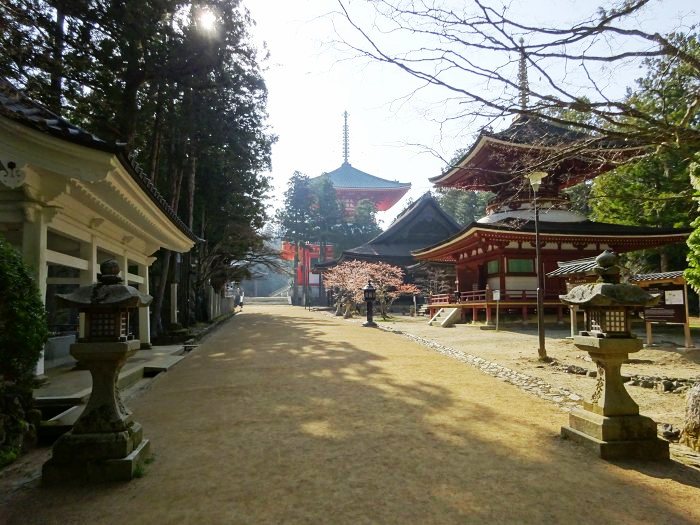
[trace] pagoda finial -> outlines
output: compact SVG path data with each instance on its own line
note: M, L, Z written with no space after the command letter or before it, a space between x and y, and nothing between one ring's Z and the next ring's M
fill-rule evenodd
M529 86L527 74L527 66L525 49L524 44L524 39L521 37L519 41L520 45L520 55L518 75L520 108L523 112L527 109L528 101Z
M348 117L348 113L346 110L344 113L343 142L343 149L344 163L347 164L349 163L349 138Z

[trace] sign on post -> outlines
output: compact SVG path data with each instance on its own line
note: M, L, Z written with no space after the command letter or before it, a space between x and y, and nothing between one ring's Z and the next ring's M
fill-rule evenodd
M498 331L499 327L499 308L500 294L500 290L493 290L492 293L493 300L496 301L496 331Z

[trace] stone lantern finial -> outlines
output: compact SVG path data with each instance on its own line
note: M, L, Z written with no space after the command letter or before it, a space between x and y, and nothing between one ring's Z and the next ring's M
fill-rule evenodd
M108 259L100 264L100 274L98 274L97 278L100 283L105 285L118 284L122 283L123 279L118 275L120 272L120 268L116 260L112 259Z
M617 264L619 260L617 256L611 249L607 249L595 259L597 264L594 268L594 270L599 277L597 281L603 283L616 284L620 283L620 268Z

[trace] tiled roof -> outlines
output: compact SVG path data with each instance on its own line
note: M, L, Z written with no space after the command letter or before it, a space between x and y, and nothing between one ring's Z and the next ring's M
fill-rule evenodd
M559 268L546 274L547 277L559 277L577 274L586 274L592 272L596 265L595 257L588 258L571 261L561 262L557 262Z
M577 235L585 237L598 236L614 236L640 238L651 236L672 236L676 239L681 239L691 234L691 229L660 228L623 225L594 222L588 220L579 222L550 222L540 219L539 224L539 234L562 235ZM523 219L512 219L491 223L471 223L455 234L433 245L423 248L418 252L427 252L452 242L472 230L534 233L535 229L534 221Z
M433 220L438 219L447 231L447 236L442 232L437 231L431 232L435 240L430 242L438 242L440 236L444 238L461 230L461 226L447 213L441 208L437 200L432 196L430 192L426 192L408 208L401 212L387 229L368 242L368 244L376 244L384 242L390 242L392 238L399 236L402 231L408 229L410 232L410 225L418 221L427 220L427 214L434 214ZM421 242L422 246L426 246L425 242Z
M51 111L41 104L28 97L5 80L0 78L0 115L21 123L34 129L73 143L115 154L120 160L131 176L147 194L179 229L195 242L199 240L177 215L168 204L147 175L133 159L128 152L126 144L121 142L108 142L73 124Z
M653 273L645 274L637 274L630 277L629 282L638 282L658 280L668 280L677 279L683 277L684 271L672 271L670 272Z
M459 231L461 227L453 218L442 209L437 201L428 191L397 217L393 223L383 232L363 245L342 252L344 258L359 258L371 260L380 260L401 265L405 265L415 262L411 252L419 250L428 245L439 241Z
M469 167L469 163L474 161L475 155L494 141L501 141L516 146L524 146L529 153L537 153L537 148L558 148L564 151L568 148L582 147L582 151L577 151L575 157L583 156L595 164L599 164L609 155L619 156L621 151L634 151L640 148L627 141L600 137L579 130L575 130L537 117L518 116L507 129L497 132L493 132L487 129L482 130L475 141L454 166L449 167L442 174L429 178L431 182L438 183L442 182L459 167L464 169ZM553 155L552 159L562 160ZM481 165L479 169L485 168Z
M350 163L344 162L340 167L313 179L319 179L322 177L328 177L333 185L337 189L347 188L358 189L399 189L410 188L411 184L383 179L369 174L353 167Z
M614 224L609 223L595 222L589 220L578 222L550 222L540 219L539 224L540 233L595 235L629 235L633 236L654 235L669 235L690 234L692 230L688 229L663 228ZM534 232L535 228L534 221L528 221L509 220L491 224L501 230L516 230Z
M484 131L483 135L509 142L519 144L555 145L571 143L579 141L589 140L593 137L589 134L536 118L526 117L517 117L509 127L502 131L494 133Z

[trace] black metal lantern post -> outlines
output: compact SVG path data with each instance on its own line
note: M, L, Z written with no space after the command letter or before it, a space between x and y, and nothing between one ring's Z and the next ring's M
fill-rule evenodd
M369 279L367 285L363 288L364 300L366 301L367 317L367 321L361 326L370 327L376 327L377 325L373 320L373 304L376 297L376 290Z
M548 361L545 344L544 309L542 264L540 252L539 219L539 210L537 197L539 189L543 179L548 175L546 172L533 172L527 176L533 190L533 196L535 216L535 242L536 254L535 258L537 286L537 313L538 335L538 351L539 359L543 361Z

